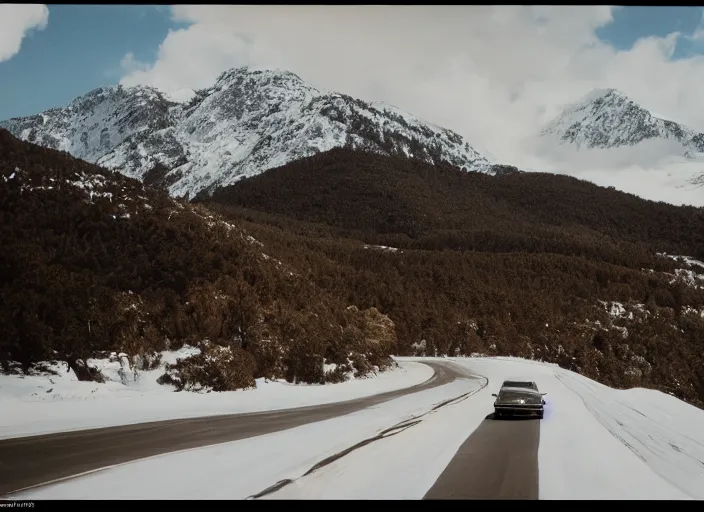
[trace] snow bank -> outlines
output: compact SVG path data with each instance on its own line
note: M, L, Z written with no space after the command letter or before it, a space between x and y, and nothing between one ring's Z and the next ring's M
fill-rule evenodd
M606 450L610 445L619 455L618 463L625 472L627 463L633 468L619 479L601 483L608 490L614 499L638 499L646 493L654 499L666 499L684 497L704 499L704 412L669 395L654 390L638 389L623 391L612 389L571 372L559 371L555 376L565 387L581 399L581 414L590 413L589 428L595 430L584 450L598 449L607 464L613 459ZM654 489L641 488L655 476L659 477L660 482L653 482ZM632 482L633 477L647 470L652 473ZM664 488L662 481L669 483L677 492ZM624 448L629 450L631 454L626 454Z

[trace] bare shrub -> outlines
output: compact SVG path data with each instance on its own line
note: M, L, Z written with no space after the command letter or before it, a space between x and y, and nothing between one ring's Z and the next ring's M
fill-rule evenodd
M348 378L348 373L350 373L350 369L348 365L338 365L333 369L325 372L324 378L326 383L338 383L345 382Z

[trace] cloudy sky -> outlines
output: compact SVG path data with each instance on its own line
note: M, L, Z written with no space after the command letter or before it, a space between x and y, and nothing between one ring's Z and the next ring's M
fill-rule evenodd
M11 101L0 103L0 119L30 114L65 103L97 86L111 84L146 84L169 90L208 86L223 69L245 65L289 69L317 87L340 91L363 99L386 101L427 120L459 132L476 147L502 160L534 166L524 142L565 105L598 87L615 87L656 114L704 131L704 92L704 35L703 10L698 7L520 6L66 6L1 5L0 10L0 88Z

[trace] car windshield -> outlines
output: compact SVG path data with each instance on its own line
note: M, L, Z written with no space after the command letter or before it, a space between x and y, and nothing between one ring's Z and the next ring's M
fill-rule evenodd
M534 387L532 383L531 382L519 381L507 381L504 383L504 387L523 388L528 388L532 389Z
M511 401L524 400L528 402L533 402L537 400L537 398L531 394L518 391L505 391L500 392L499 399L503 401Z

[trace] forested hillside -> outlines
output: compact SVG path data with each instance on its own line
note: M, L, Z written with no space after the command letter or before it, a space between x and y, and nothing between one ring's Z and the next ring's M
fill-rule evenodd
M496 177L428 165L418 161L343 150L334 150L269 171L198 199L210 208L239 221L278 258L297 267L321 288L361 307L376 307L395 322L401 354L498 354L537 358L555 362L612 386L650 386L702 405L704 401L704 292L703 267L657 253L704 257L704 219L701 210L656 203L569 177L535 173L507 172Z
M6 131L0 129L0 332L0 362L4 371L29 371L43 361L66 361L80 379L101 380L101 376L86 361L109 350L129 354L138 368L155 367L159 351L178 348L186 343L202 348L202 353L169 369L162 381L175 384L177 389L206 386L218 391L252 386L256 377L284 377L291 381L320 382L340 380L351 371L361 375L390 364L389 354L395 351L395 331L392 322L375 310L360 311L337 295L322 290L292 267L265 254L269 250L240 227L199 206L173 200L164 193L146 188L139 182L76 159L64 153L17 140ZM334 371L325 373L324 362L338 365Z

